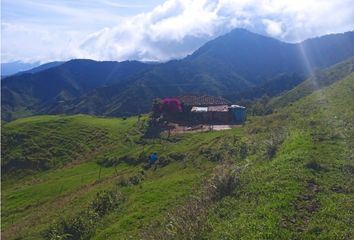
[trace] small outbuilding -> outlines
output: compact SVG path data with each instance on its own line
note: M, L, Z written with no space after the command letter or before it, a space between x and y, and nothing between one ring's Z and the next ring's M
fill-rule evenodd
M240 123L241 124L246 121L246 108L244 106L236 105L231 105L230 110L233 115L234 119L236 123Z

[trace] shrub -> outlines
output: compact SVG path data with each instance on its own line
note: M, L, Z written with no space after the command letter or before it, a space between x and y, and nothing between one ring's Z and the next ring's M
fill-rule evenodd
M217 162L222 162L225 158L224 154L222 153L224 152L218 151L214 151L216 152L212 152L209 156L210 157L208 157L210 161Z
M120 164L122 162L126 163L130 165L135 165L139 164L139 160L131 156L127 155L120 157L119 160Z
M168 157L162 157L164 156L160 157L157 163L160 167L164 167L171 163L172 161L172 159Z
M278 148L277 144L272 141L268 141L266 147L266 155L268 159L272 159L276 154Z
M134 185L136 185L140 183L144 180L144 172L143 170L137 174L132 176L128 178L123 178L119 180L118 185L124 187Z
M163 124L161 121L161 119L156 119L152 117L148 120L147 127L146 126L145 131L143 137L146 138L159 138L161 133L163 130Z
M97 164L103 167L110 167L118 165L119 161L119 159L107 156L105 156L103 157L98 160L97 159Z
M247 156L249 151L248 146L246 143L242 142L239 145L239 155L241 159L245 159Z
M245 159L249 154L250 149L249 148L248 144L244 143L246 142L238 142L234 143L234 147L230 147L228 151L228 153L229 155L237 157L241 159Z
M238 180L239 170L234 168L233 169L231 165L224 165L218 168L217 168L213 176L209 181L209 183L205 185L206 187L206 191L207 197L214 201L219 200L226 196L230 195L232 192L236 187L238 183Z
M71 219L61 219L58 221L51 224L51 225L43 234L44 239L53 240L67 240L88 239L92 235L96 218L97 217L93 218L93 216L88 216L91 214L88 212L82 212L77 216Z
M96 213L100 216L102 216L106 214L113 209L117 207L118 207L121 202L121 196L122 195L117 192L113 191L104 191L96 193L96 196L89 206L89 209Z
M118 157L105 156L98 160L97 163L98 164L103 167L110 167L115 166L121 163L126 163L130 165L136 165L142 162L147 161L147 157L141 155L137 158L129 155L125 155L123 156L118 158Z
M116 191L101 191L103 192L98 192L93 200L84 211L82 211L78 214L72 218L68 218L66 219L62 218L58 221L53 222L48 229L47 228L41 235L47 240L68 240L89 239L94 232L96 225L100 218L107 214L110 211L118 207L121 203L123 199L121 194Z
M305 165L308 169L310 169L316 171L320 171L325 169L319 164L319 163L314 160L313 160L309 162Z
M284 142L285 138L285 134L281 131L278 129L273 129L273 131L272 135L268 136L266 141L265 142L265 150L266 156L269 160L273 158L275 156L280 145Z
M201 148L201 151L200 149L199 153L204 156L209 160L213 162L223 162L221 161L225 160L225 152L219 149L215 148Z
M53 222L47 230L43 232L43 238L49 240L64 240L71 239L71 237L72 235L68 233L65 233L65 231L67 224L65 220L63 219L59 220L61 221Z
M176 152L177 153L171 153L167 156L170 158L176 161L183 160L185 158L185 154Z

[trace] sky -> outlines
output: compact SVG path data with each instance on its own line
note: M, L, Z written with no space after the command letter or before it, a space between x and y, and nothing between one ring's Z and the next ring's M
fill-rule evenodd
M87 58L97 60L113 60L117 61L130 60L153 61L164 61L181 58L191 53L206 42L235 28L240 27L288 42L297 42L305 39L332 33L337 33L354 30L354 0L164 0L23 0L1 0L1 63L16 61L31 62L45 62L71 59L76 58Z

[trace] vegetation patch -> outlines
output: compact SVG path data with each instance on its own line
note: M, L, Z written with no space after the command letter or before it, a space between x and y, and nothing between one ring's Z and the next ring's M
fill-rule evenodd
M321 166L322 165L317 162L318 161L313 160L309 162L305 165L308 169L310 169L314 171L320 171L325 170L325 168Z
M123 176L119 178L119 180L117 184L122 187L132 186L133 185L137 185L143 181L144 181L144 177L145 173L144 170L141 170L139 173L135 174L132 176L127 177Z
M66 240L89 239L95 231L97 225L99 220L105 215L117 208L122 204L123 198L122 193L115 191L101 191L103 192L98 192L93 200L89 205L86 210L82 211L76 216L72 218L68 219L61 219L55 222L46 230L42 234L44 239L51 240L55 240L59 239Z
M201 190L197 190L200 194L191 196L186 202L169 212L166 217L162 221L144 229L141 233L141 238L149 240L158 239L202 239L211 228L208 222L208 214L214 203L233 193L239 182L238 178L239 176L239 169L229 164L225 164L217 167L212 175L212 177L204 182Z
M320 209L321 205L318 199L316 199L316 195L320 190L318 184L312 179L307 181L306 188L304 193L300 194L296 199L292 205L295 209L295 212L293 216L289 216L285 215L283 218L281 225L283 227L287 227L292 224L291 228L295 229L295 231L300 232L304 232L312 215ZM313 233L318 234L322 230L318 228Z

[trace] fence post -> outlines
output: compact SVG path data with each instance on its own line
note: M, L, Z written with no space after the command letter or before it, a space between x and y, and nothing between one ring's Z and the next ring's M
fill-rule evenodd
M101 172L102 167L100 167L99 172L98 180L100 180Z

